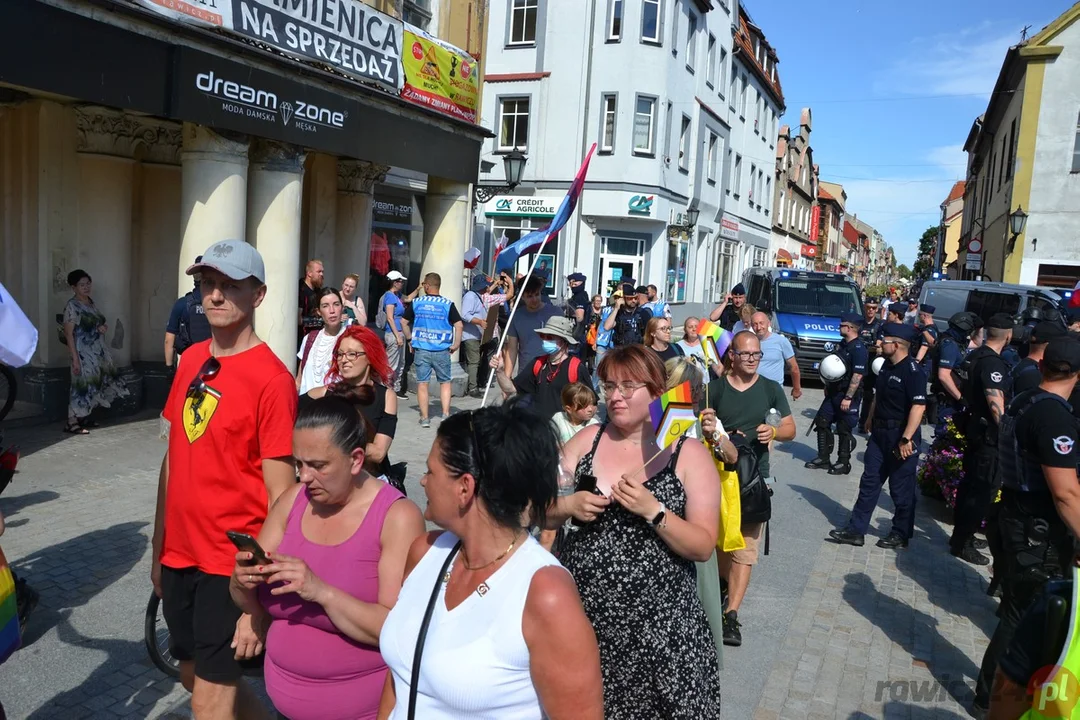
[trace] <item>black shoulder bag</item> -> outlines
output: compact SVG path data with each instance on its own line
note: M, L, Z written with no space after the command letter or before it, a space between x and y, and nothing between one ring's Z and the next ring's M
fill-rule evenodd
M408 720L414 720L416 711L417 689L420 672L420 666L427 632L440 589L447 571L463 543L459 539L447 557L438 573L418 634L412 665L407 716Z

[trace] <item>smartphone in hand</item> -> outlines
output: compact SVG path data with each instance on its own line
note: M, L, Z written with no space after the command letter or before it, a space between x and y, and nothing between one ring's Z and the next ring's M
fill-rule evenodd
M245 551L253 553L253 560L247 564L252 565L259 564L266 565L271 564L271 561L258 543L256 539L249 534L233 531L226 531L226 535L240 551Z

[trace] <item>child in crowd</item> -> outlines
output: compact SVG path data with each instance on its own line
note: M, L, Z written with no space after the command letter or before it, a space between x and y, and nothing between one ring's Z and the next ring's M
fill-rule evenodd
M571 383L564 387L561 394L562 411L555 414L552 420L560 445L566 443L578 432L589 425L600 424L596 416L598 399L596 394L591 387L581 383Z

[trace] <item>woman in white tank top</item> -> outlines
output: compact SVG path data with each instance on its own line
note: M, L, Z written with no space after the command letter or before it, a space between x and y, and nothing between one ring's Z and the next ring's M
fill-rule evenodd
M516 407L496 407L452 415L440 425L422 482L427 498L426 519L447 529L420 537L409 550L405 580L396 604L383 625L379 646L390 671L379 714L379 719L476 720L603 719L603 697L598 646L570 575L531 536L521 522L528 513L530 524L543 526L543 511L555 500L559 453L552 430L543 419ZM413 666L421 627L437 584L417 672ZM414 676L416 680L414 715L408 712Z

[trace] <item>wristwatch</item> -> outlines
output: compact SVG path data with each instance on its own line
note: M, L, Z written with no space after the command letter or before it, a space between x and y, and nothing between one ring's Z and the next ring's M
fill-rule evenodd
M901 437L900 442L901 445L905 445L910 443L913 441L910 439L905 437Z
M660 511L651 519L651 525L655 528L665 527L666 508L663 503L660 503Z

